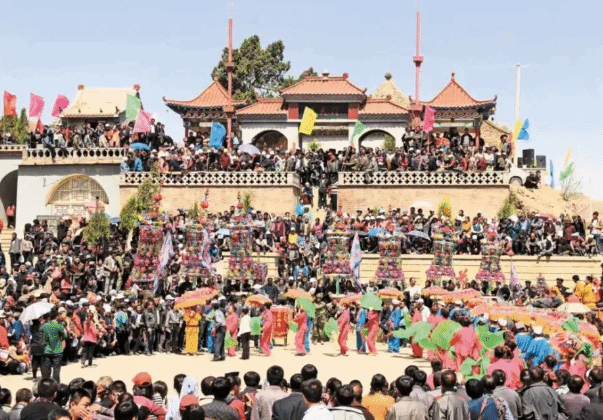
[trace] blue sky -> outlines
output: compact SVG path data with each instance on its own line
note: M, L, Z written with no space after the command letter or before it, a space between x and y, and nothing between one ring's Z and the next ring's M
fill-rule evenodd
M234 0L234 46L249 36L258 33L264 46L275 39L284 39L286 59L291 61L294 76L310 66L336 74L348 72L352 81L371 92L380 84L386 71L392 72L399 87L409 94L414 94L414 66L411 59L414 53L415 13L418 3L423 13L423 56L422 99L431 99L449 80L451 71L455 71L459 82L479 100L498 95L497 120L512 126L515 84L515 63L527 65L522 74L521 118L530 118L530 142L520 144L552 159L558 172L569 144L573 146L573 159L584 177L585 193L591 183L594 198L603 198L603 187L598 181L603 175L598 145L603 142L600 101L603 91L603 43L599 28L603 2L582 0L567 2L542 0L494 2L463 0L452 2L388 0L369 2L334 0L327 1L309 0L293 2ZM180 119L163 105L162 96L177 99L192 99L211 81L210 73L227 41L228 2L169 1L45 1L33 0L28 2L10 2L5 5L0 20L3 35L0 52L0 88L17 95L19 107L28 105L29 91L41 95L46 99L45 121L51 121L50 109L58 92L73 99L78 85L117 87L140 83L144 108L157 112L174 138L181 138L183 131Z

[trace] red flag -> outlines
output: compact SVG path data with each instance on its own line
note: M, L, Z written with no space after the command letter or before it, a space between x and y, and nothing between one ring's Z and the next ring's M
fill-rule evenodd
M42 97L32 93L30 93L30 97L29 116L31 118L40 118L42 115L43 110L44 106L44 101Z
M42 123L40 117L36 125L36 131L39 133L43 133L44 129L44 127Z
M140 109L138 113L134 128L133 133L146 133L151 131L151 127L152 125L151 120L152 118L151 113Z
M435 113L434 109L428 106L427 106L424 113L424 117L423 130L427 132L428 132L432 131L435 123Z
M4 110L4 116L17 116L16 107L16 99L17 99L15 95L13 95L6 91L4 91L4 100L3 104Z
M64 96L59 94L56 99L54 104L53 107L51 115L54 117L59 117L62 111L66 109L68 107L69 103L69 102L68 98Z

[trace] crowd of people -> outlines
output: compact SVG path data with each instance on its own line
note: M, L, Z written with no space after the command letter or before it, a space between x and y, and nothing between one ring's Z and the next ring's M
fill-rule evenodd
M443 369L440 363L432 362L432 371L428 373L414 365L407 366L402 375L390 381L382 374L375 374L368 385L356 379L346 383L335 376L324 382L318 379L319 370L313 364L307 364L287 380L284 369L276 364L268 368L264 379L255 371L247 371L241 380L239 372L230 372L218 377L206 376L201 381L191 373L174 375L172 387L162 381L153 381L151 373L140 372L130 381L103 376L95 382L78 376L66 385L48 377L34 383L32 389L19 389L13 397L9 389L0 388L0 417L12 420L206 420L481 420L563 419L574 420L599 420L603 415L603 369L599 366L590 369L586 382L582 376L563 369L553 370L549 359L544 365L522 370L517 378L510 378L503 369L495 367L502 359L491 366L491 372L479 378L466 378L450 369Z
M152 119L151 132L133 134L134 122L120 125L99 123L93 127L89 124L83 127L44 127L43 131L32 131L28 144L32 148L41 145L49 150L55 159L57 150L116 147L128 147L134 143L145 146L131 151L131 157L121 165L123 171L149 171L156 163L161 172L180 171L278 171L297 172L304 183L319 187L324 173L327 180L334 183L340 171L364 172L367 183L371 181L371 174L379 171L482 172L490 170L505 171L511 167L512 147L507 135L501 135L499 145L487 145L482 138L476 139L466 128L462 134L454 127L442 133L428 133L419 128L408 127L400 140L400 146L388 149L384 147L348 147L340 151L319 149L290 151L262 146L259 154L238 152L240 134L233 133L233 149L209 147L209 137L190 131L188 137L179 146L165 131L165 125ZM9 136L3 141L11 141Z

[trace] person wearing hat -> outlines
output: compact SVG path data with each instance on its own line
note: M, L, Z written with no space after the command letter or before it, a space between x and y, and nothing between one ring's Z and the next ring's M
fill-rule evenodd
M146 407L149 411L149 413L157 417L157 420L165 420L166 412L164 408L158 405L144 395L152 395L153 382L151 376L146 372L139 372L133 379L134 387L132 392L133 394L133 402L139 407Z
M535 367L540 365L548 355L553 353L553 349L550 344L548 339L543 336L543 327L539 325L533 326L534 337L526 351L523 358L530 367Z

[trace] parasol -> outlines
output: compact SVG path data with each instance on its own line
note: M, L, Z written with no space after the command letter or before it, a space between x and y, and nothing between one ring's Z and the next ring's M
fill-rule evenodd
M361 306L366 309L379 310L379 312L382 308L382 299L378 296L373 293L365 293L361 298Z
M557 307L557 311L562 312L573 314L583 314L591 312L591 309L584 305L580 303L563 303L558 309Z
M286 297L292 299L304 298L311 299L312 297L310 293L305 291L302 289L290 289L283 295Z
M150 149L149 145L148 145L144 143L137 142L130 145L130 149L139 150L144 150L149 151Z
M218 290L211 288L203 288L186 293L177 299L176 299L174 308L176 309L192 307L203 305L206 303L218 294Z
M267 303L272 303L272 301L267 297L263 295L257 294L259 295L254 295L247 298L246 300L246 304L250 306L262 307Z
M42 302L37 302L25 308L25 309L20 316L19 319L21 322L25 323L29 321L37 319L46 314L50 312L50 311L54 305L48 302L40 301Z
M238 152L241 153L247 153L251 155L257 155L261 154L260 150L255 146L251 144L244 144L240 146L239 145Z
M407 236L413 236L421 238L426 240L431 241L431 238L425 233L421 231L417 230L410 231L412 232L407 233Z
M403 296L403 292L397 289L393 288L389 287L391 288L386 288L379 291L378 294L379 297L389 299L395 299L400 297Z
M341 298L339 301L340 304L344 304L349 305L356 302L360 301L362 295L360 293L356 293L358 294L349 295Z
M306 312L307 316L311 318L315 318L315 307L313 303L310 299L306 298L297 298L295 302L295 306L301 306L304 311Z

